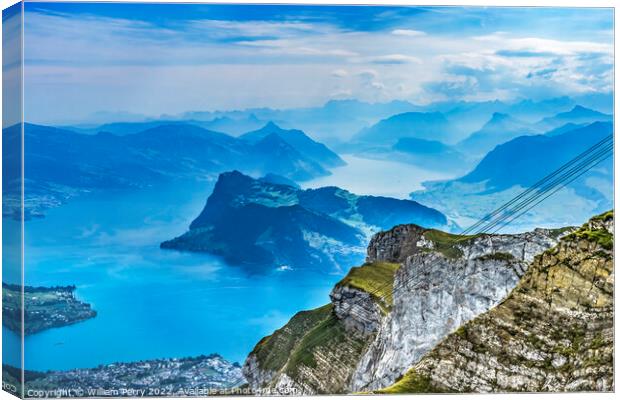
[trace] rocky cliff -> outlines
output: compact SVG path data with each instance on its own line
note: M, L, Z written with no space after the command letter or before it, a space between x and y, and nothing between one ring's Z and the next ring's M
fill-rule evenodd
M408 254L395 276L392 310L382 323L376 338L362 357L352 378L351 389L357 391L381 388L391 384L415 362L443 338L464 323L499 303L516 285L534 256L556 244L561 231L538 229L532 232L514 235L486 235L459 237L433 230L424 231L407 228L407 234L403 236L403 228L397 227L395 231L399 240L395 241L392 231L377 235L369 247L369 257L401 262L404 254Z
M585 391L613 391L613 213L609 212L592 219L578 230L564 237L558 245L537 256L517 286L501 304L460 327L421 359L395 384L381 391L386 393L421 392Z
M352 373L364 351L373 340L382 320L391 308L391 289L398 264L376 262L353 268L345 278L337 284L330 295L331 303L317 309L298 313L283 327L259 342L247 359L243 368L243 372L251 388L256 389L270 388L282 394L343 393L347 391Z
M252 388L274 388L282 393L290 393L292 389L305 394L320 393L338 393L379 389L393 383L436 344L461 325L498 304L516 285L534 256L557 244L564 230L540 230L517 235L482 235L461 237L412 225L400 225L388 231L375 235L368 248L366 264L352 269L346 277L336 285L330 296L331 303L321 308L297 314L285 326L258 344L245 362L244 373Z

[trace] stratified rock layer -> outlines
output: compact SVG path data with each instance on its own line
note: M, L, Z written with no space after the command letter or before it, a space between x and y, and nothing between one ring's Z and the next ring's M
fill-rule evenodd
M388 393L442 391L467 392L538 391L613 391L613 214L609 212L592 219L577 231L565 237L559 245L538 256L516 287L501 304L464 325L450 335L412 367L403 378L383 391Z
M438 231L421 231L405 226L376 236L368 250L369 258L385 257L401 261L403 254L410 254L395 275L391 313L384 319L375 339L369 346L353 374L350 389L354 391L373 390L388 386L401 376L428 351L450 333L466 322L496 305L514 288L534 257L557 243L560 231L540 229L528 233L512 235L482 235L466 237L459 237Z

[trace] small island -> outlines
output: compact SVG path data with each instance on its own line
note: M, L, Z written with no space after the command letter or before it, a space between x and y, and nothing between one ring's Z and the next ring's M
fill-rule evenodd
M79 301L74 294L76 287L70 284L70 286L40 287L24 286L24 317L25 321L24 332L27 336L47 329L69 325L95 317L97 313L92 309L90 304ZM16 332L21 332L21 285L2 283L3 314L2 323L9 329Z

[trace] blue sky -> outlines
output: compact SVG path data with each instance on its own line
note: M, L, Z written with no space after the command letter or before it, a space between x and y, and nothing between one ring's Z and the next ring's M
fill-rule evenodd
M195 110L234 109L250 107L295 107L319 105L331 99L352 98L373 102L400 99L420 103L450 99L474 100L535 98L611 91L613 65L613 13L611 9L538 8L517 8L294 6L73 3L36 3L26 4L26 108L29 120L45 123L83 121L101 110L153 116Z

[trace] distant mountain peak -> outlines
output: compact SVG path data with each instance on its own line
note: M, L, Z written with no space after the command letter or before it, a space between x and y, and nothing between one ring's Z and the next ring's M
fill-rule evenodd
M271 176L277 183L267 181L263 178L256 179L234 170L221 174L203 210L191 224L189 233L162 243L160 247L185 251L206 252L222 256L231 264L253 266L249 268L274 267L288 264L293 268L339 268L354 259L364 259L359 247L366 239L366 232L376 231L407 222L411 222L431 227L444 226L447 222L445 215L438 211L424 206L414 201L372 196L359 196L337 187L328 187L304 190L281 182L283 177Z
M579 123L583 123L599 121L612 121L612 115L607 114L579 105L575 105L570 111L562 112L550 117L545 118L538 123L544 128L550 129L562 126L568 122Z
M579 112L588 111L592 111L592 110L580 105L575 105L571 111L572 112Z
M527 134L531 129L528 124L519 119L516 118L509 114L505 113L498 112L494 112L491 117L483 126L479 131L483 132L492 129L507 129L512 131L516 131L523 132L523 134Z
M607 117L608 115L592 109L580 105L576 105L569 111L560 113L555 117L567 118L602 117Z
M565 114L570 114L576 116L594 116L603 115L603 114L595 110L579 105L575 105L572 110Z
M274 130L281 131L284 130L275 123L276 122L270 121L260 130Z
M230 171L224 172L219 175L218 180L235 179L242 178L247 179L245 178L250 179L250 177L244 174L237 170L234 170Z
M269 121L265 126L257 130L246 133L240 136L241 139L252 144L265 143L265 142L275 144L280 143L279 146L284 147L280 142L285 143L300 154L324 167L329 168L344 165L344 161L335 153L321 143L316 142L302 131L297 129L284 129L279 126L273 121Z
M384 119L369 127L362 130L355 136L355 140L362 143L371 143L382 146L395 144L400 138L407 137L413 137L421 139L440 140L445 138L450 129L450 123L442 113L436 111L428 112L411 111L397 114Z
M491 117L490 122L495 121L503 121L509 119L511 119L510 115L509 115L505 113L498 112L494 112Z

